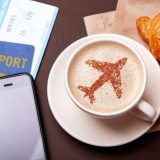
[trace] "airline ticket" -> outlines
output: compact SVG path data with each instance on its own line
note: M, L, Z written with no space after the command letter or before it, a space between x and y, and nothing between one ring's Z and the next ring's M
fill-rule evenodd
M34 52L31 70L30 73L33 77L34 78L36 77L45 49L50 35L56 18L58 12L58 8L57 7L41 3L35 1L25 0L0 0L0 41L17 43L22 44L30 45L34 46Z

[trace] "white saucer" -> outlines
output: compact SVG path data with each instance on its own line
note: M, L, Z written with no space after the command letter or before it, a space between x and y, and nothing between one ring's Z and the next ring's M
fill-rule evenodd
M160 72L159 65L149 51L133 40L119 35L107 34L107 36L111 37L115 39L119 39L124 41L136 49L143 58L147 68L148 76L148 83L145 91L144 98L146 100L155 107L156 111L157 111L157 115L155 119L152 123L148 123L133 116L129 114L113 119L108 120L96 118L84 112L77 107L75 105L69 97L65 88L64 79L64 74L67 61L69 57L78 46L87 42L87 41L105 37L106 34L100 34L98 35L88 36L77 41L72 44L62 52L60 56L58 57L51 70L48 81L48 98L51 110L55 118L62 128L68 133L75 138L83 142L91 145L105 147L116 146L124 144L132 141L136 139L141 136L149 130L158 118L160 111L160 102L159 98L160 92Z

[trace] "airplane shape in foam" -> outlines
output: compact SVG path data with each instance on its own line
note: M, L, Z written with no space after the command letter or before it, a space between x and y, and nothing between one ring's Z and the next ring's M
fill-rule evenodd
M85 63L94 68L98 71L103 73L90 87L78 85L78 89L84 92L85 93L84 97L88 96L90 100L91 105L95 99L94 94L95 91L99 88L105 83L109 81L110 81L112 85L118 99L120 99L122 95L121 78L120 70L121 70L126 63L127 62L127 58L123 58L121 59L115 63L104 62L93 60L87 60Z

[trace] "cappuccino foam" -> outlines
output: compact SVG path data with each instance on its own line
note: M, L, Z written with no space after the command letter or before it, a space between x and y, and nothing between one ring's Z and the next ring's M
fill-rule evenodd
M70 65L68 77L69 85L72 93L78 102L84 106L94 111L99 112L115 112L120 110L126 107L133 102L141 90L141 86L143 82L143 72L141 64L139 60L131 50L124 46L116 42L112 42L102 41L103 42L98 42L90 44L80 50L76 56L73 59ZM101 71L95 68L95 66L89 64L90 61L98 62L102 62L102 63L106 62L114 64L120 60L125 58L127 60L123 65L120 70L121 86L118 86L118 90L120 88L122 92L120 97L117 96L116 91L112 84L110 79L106 80L106 82L101 85L95 89L93 96L95 96L91 104L91 99L87 94L85 97L85 92L78 86L83 86L89 88L98 80L103 76L104 72ZM117 80L117 77L113 77ZM104 82L104 77L102 79ZM108 78L107 75L105 78Z

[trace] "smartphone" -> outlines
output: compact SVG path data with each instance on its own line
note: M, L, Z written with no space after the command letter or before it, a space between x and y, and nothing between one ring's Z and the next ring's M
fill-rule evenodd
M42 131L39 114L37 103L35 96L35 93L31 76L25 73L23 74L19 74L7 77L0 79L0 160L47 160L46 154L46 150L44 145L44 141Z

